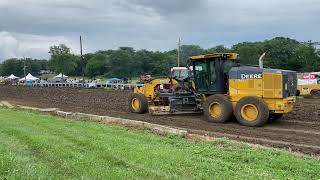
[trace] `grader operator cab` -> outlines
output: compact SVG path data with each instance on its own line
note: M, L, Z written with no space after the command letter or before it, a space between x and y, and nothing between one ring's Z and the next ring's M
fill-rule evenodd
M247 126L261 126L265 124L268 119L278 119L284 114L292 111L296 100L295 95L297 86L296 81L296 73L292 71L243 66L239 64L238 54L232 53L218 53L191 57L191 65L192 73L189 69L189 75L184 78L176 78L172 76L165 78L154 79L140 88L135 88L129 100L129 107L132 112L137 113L166 114L173 114L203 112L209 122L225 123L234 115L240 124Z

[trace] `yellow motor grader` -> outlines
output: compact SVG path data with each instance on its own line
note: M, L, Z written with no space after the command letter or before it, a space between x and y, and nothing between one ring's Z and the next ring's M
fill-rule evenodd
M239 60L239 55L235 53L218 53L190 57L190 68L182 68L180 73L174 72L180 69L173 70L169 78L163 78L153 79L146 83L143 87L135 88L129 99L129 107L131 112L136 113L167 114L173 114L203 112L209 122L225 123L234 115L240 124L247 126L263 126L269 118L275 120L280 118L284 114L292 111L296 100L295 96L297 87L296 72L286 70L270 69L240 65ZM184 75L177 78L177 74ZM188 75L185 77L186 71Z

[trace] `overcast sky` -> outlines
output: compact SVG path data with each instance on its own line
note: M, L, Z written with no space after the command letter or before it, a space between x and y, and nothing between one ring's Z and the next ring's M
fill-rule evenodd
M270 0L266 1L260 0L0 0L0 61L13 57L23 57L48 58L48 46L63 43L71 47L74 53L79 53L78 36L82 34L84 41L84 52L91 52L106 49L114 49L120 46L130 46L138 49L161 50L175 49L178 36L182 38L183 44L196 44L206 48L222 44L229 46L242 41L258 41L277 36L286 36L303 41L310 40L320 41L320 0Z

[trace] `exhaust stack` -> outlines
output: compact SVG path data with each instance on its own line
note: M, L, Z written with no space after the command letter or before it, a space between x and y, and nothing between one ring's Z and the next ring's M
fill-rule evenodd
M264 53L260 56L259 61L259 67L262 68L263 68L263 62L264 58L266 55L266 53Z

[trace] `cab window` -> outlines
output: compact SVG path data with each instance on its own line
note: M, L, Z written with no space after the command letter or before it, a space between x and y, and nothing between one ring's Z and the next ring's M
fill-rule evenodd
M207 75L207 68L206 63L202 62L204 63L196 63L194 68L195 80L197 87L198 90L202 91L206 91L207 89L207 77L206 79Z

